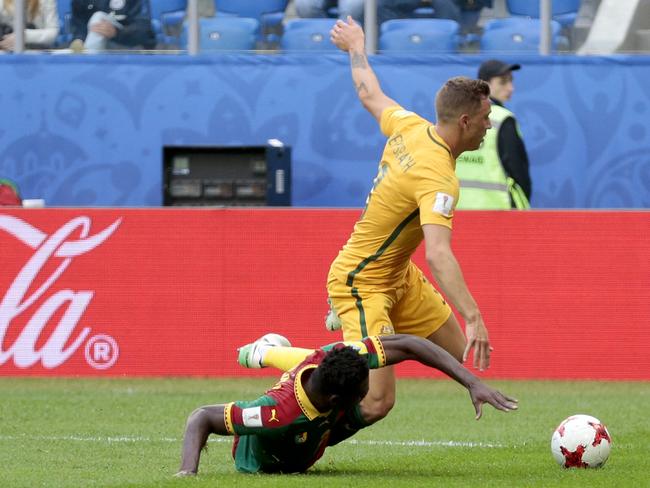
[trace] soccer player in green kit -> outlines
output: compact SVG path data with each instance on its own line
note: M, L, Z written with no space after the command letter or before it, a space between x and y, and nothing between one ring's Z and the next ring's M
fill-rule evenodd
M334 343L316 350L292 348L284 337L275 335L280 341L265 341L266 336L240 349L239 363L248 367L264 367L271 366L288 369L274 386L256 400L205 406L196 409L188 418L184 437L181 466L177 476L195 475L198 470L200 454L210 434L234 435L233 454L236 469L242 472L289 473L306 471L321 457L325 449L352 435L356 430L347 429L347 423L360 413L358 404L368 391L368 371L412 359L443 372L467 388L475 408L477 420L482 416L482 404L488 403L498 410L508 411L517 409L517 401L484 384L441 347L416 336L398 334L390 336L370 336L359 341ZM292 365L287 358L292 358Z

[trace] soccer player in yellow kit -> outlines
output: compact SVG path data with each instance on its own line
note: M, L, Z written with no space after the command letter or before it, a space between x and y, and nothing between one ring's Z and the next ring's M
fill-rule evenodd
M415 335L428 339L443 348L459 361L465 361L474 348L474 367L482 370L489 367L491 347L481 313L465 282L459 265L451 249L451 234L454 209L459 197L459 184L455 174L455 160L462 152L478 148L490 124L489 86L483 81L459 77L448 80L436 94L436 125L405 109L384 94L366 56L364 33L360 26L350 19L337 21L331 32L331 40L340 49L349 53L352 78L362 105L378 120L382 131L388 138L366 207L351 236L330 267L327 286L332 313L338 315L345 341L355 341L367 336L391 335L398 333ZM392 366L370 371L369 392L361 404L361 417L370 424L386 416L395 403L395 378ZM427 264L441 289L465 320L465 335L447 303L410 259L413 252L424 239Z

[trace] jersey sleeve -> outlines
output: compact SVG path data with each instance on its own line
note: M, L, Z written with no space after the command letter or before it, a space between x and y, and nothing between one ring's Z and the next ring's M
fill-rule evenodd
M259 434L271 430L286 427L290 417L280 414L281 407L277 404L275 400L267 395L263 395L256 400L248 402L238 401L226 404L224 408L224 419L227 430L229 434L245 435L252 434Z
M452 223L454 211L457 203L459 191L458 182L447 176L430 171L425 177L421 178L415 192L415 197L420 213L420 224L437 224L452 228Z
M371 336L363 339L362 342L365 344L367 352L367 357L370 369L377 369L386 366L386 355L381 340L376 336Z
M366 357L370 369L376 369L384 367L386 364L386 357L383 346L379 338L375 336L370 336L358 341L344 341L335 343L322 347L325 352L335 348L348 346L351 347L357 351L359 355Z
M382 133L389 138L395 132L401 131L410 126L428 122L414 112L409 111L398 105L397 105L386 108L382 113L380 119L380 126Z

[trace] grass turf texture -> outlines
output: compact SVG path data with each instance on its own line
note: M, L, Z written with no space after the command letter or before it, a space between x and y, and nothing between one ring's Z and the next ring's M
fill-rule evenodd
M107 487L116 486L161 487L244 487L379 486L402 487L425 486L610 487L647 487L650 445L650 429L646 413L650 398L650 383L586 382L489 382L520 401L520 411L504 414L486 406L483 418L477 422L467 392L450 380L399 380L397 405L388 418L332 449L305 475L244 475L236 472L230 456L231 438L211 437L197 478L177 479L172 477L179 465L182 434L186 417L197 406L239 399L254 399L270 384L269 379L29 379L1 378L0 383L0 487ZM556 465L550 452L550 437L556 425L568 415L583 412L597 417L608 426L614 443L607 466L597 470L565 470Z

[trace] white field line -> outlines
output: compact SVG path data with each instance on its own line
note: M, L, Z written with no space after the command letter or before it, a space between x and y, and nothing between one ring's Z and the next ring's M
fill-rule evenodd
M153 443L158 442L177 443L181 443L183 439L168 437L154 438L138 436L120 436L112 437L71 435L55 436L33 435L0 435L0 441L62 441L79 442L102 443L110 444L115 443ZM380 440L360 440L352 439L343 442L355 445L370 446L413 447L435 447L494 448L516 447L495 443L473 442L446 440L438 440L430 441L420 440L402 441ZM229 437L211 437L208 442L215 442L220 443L229 442L233 439Z

